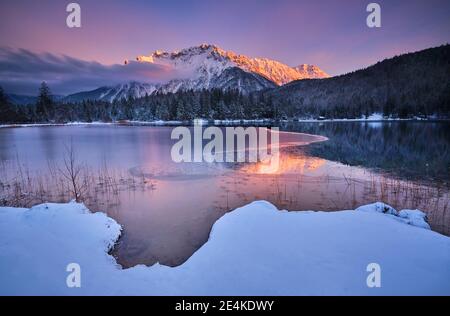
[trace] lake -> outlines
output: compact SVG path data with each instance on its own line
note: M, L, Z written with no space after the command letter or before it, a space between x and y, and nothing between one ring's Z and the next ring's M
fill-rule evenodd
M123 234L112 253L124 268L140 264L152 265L157 262L171 266L179 266L207 241L212 225L225 213L256 200L267 200L279 208L294 211L312 210L329 211L348 209L377 201L383 201L399 209L418 208L426 212L433 230L450 235L450 200L449 196L450 160L450 124L442 122L347 122L279 123L280 130L290 132L280 136L281 147L279 168L274 170L261 163L174 163L171 158L171 148L176 141L170 138L173 127L159 126L95 125L32 127L22 128L0 128L0 200L4 205L27 206L46 201L65 202L71 199L70 190L64 176L68 147L72 148L80 174L80 187L85 204L93 211L102 211L119 222L124 228Z

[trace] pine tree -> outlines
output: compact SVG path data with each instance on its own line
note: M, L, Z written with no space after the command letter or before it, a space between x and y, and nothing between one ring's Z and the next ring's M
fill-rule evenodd
M54 118L54 105L52 99L50 90L46 82L42 82L39 91L39 95L38 100L36 106L36 112L38 120L44 121L48 121Z
M3 123L10 123L14 121L15 115L13 108L4 92L2 87L0 85L0 122Z

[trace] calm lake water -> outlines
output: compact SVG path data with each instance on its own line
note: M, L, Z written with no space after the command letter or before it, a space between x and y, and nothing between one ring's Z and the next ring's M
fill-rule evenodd
M207 241L212 225L227 212L256 200L268 200L280 209L329 211L355 208L360 205L382 200L399 209L418 208L426 211L433 229L450 235L449 187L450 169L450 127L448 123L414 122L371 123L351 122L326 122L321 123L288 123L280 125L280 130L306 134L284 134L280 137L282 147L279 168L275 170L262 163L173 163L170 154L172 146L176 141L170 138L172 127L128 126L81 126L14 128L0 128L0 154L1 170L0 196L7 205L6 195L18 189L12 184L20 177L40 188L37 192L53 192L51 198L42 193L41 198L58 202L67 201L67 196L56 194L58 184L55 173L63 163L66 144L73 144L77 159L89 173L85 204L93 211L103 211L123 225L123 235L112 253L125 268L140 264L152 265L157 262L174 267L184 262ZM329 138L326 142L322 136Z

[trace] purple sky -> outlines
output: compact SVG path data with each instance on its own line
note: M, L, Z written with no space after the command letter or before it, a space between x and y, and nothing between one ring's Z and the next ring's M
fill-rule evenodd
M34 53L42 59L42 54L48 52L54 55L46 55L47 61L61 63L67 62L58 54L62 54L85 61L94 61L105 65L122 64L125 59L130 59L142 54L148 54L156 49L171 50L193 46L204 42L216 44L227 50L251 56L272 58L293 66L304 63L317 65L332 75L341 74L367 66L385 58L450 42L450 0L403 0L375 1L382 6L382 28L370 29L364 24L368 13L365 9L370 0L325 0L321 1L283 0L229 0L225 1L205 0L126 0L77 0L82 9L82 28L70 30L65 24L66 17L65 6L72 1L56 0L0 0L0 56L13 59L15 52L23 55L19 48L27 50L29 59ZM0 79L5 77L5 67L15 70L13 66L0 60ZM15 92L24 92L30 88L17 88ZM32 76L31 70L18 77ZM61 87L59 93L68 93L65 88ZM161 69L156 69L155 76L161 74ZM36 81L45 75L37 75ZM94 80L86 85L98 83ZM83 67L94 63L86 63Z

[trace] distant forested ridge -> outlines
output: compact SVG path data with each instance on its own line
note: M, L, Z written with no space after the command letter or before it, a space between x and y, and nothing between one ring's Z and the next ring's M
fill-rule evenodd
M251 93L242 93L230 87L226 90L217 89L197 91L183 91L169 94L157 93L137 99L130 97L112 102L86 100L78 102L66 102L60 97L52 97L51 88L44 82L39 89L39 95L33 104L25 105L16 105L0 87L0 123L43 123L47 122L60 123L75 121L102 121L137 120L141 121L164 120L191 120L196 118L213 119L280 119L303 118L360 118L375 113L382 113L387 117L407 118L416 116L427 117L450 118L450 44L413 53L407 54L385 60L365 69L344 75L326 79L309 79L295 81L280 87Z
M289 117L322 116L329 118L356 118L376 112L389 116L404 118L415 116L422 116L426 117L434 115L448 118L450 114L450 45L445 45L440 47L428 49L419 52L407 54L385 60L365 69L353 72L345 75L324 79L295 81L266 93L272 99L274 106L282 110L283 114Z

